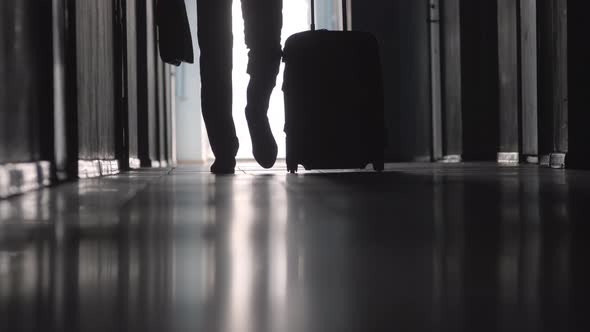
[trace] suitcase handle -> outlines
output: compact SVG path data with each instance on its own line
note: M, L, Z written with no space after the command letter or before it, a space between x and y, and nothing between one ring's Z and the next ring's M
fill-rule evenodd
M349 30L348 23L348 1L346 0L342 0L342 12L343 28L344 32ZM311 30L314 31L316 30L316 23L315 12L316 14L315 5L315 0L311 0Z

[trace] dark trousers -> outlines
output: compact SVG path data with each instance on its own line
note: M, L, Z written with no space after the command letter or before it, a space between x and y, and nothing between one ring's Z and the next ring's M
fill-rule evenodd
M235 158L238 147L238 142L232 115L232 52L233 46L232 23L232 0L197 0L198 26L198 35L200 50L201 86L202 112L212 149L217 159ZM246 114L249 121L253 119L266 119L270 96L275 85L281 58L282 0L241 0L245 29L245 38L249 53L248 71L250 78L247 94Z

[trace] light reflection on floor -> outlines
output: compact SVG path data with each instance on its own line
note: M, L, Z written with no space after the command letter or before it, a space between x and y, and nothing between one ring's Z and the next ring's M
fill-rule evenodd
M581 230L589 215L590 175L584 172L547 170L534 167L501 168L491 164L441 165L423 164L389 165L386 173L359 172L309 173L288 176L283 169L264 173L251 164L242 164L243 174L214 178L204 167L191 166L169 173L131 174L67 184L0 202L0 331L298 331L584 331L587 284L586 235Z

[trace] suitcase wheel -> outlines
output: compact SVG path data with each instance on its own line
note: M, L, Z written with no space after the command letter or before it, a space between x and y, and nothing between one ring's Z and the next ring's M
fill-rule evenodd
M287 169L290 174L296 174L298 170L298 164L287 163Z
M373 165L374 170L378 172L380 172L384 171L384 162L374 162Z

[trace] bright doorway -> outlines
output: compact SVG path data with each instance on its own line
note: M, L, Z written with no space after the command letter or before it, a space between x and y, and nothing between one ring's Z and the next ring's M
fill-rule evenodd
M234 0L233 5L234 62L233 75L233 115L240 146L238 154L238 159L253 159L251 141L245 116L246 94L249 77L247 73L248 51L245 44L244 32L244 23L242 17L240 0ZM308 30L310 25L310 15L309 0L284 0L283 17L282 44L291 35L298 32ZM284 104L282 88L284 63L282 64L277 80L277 84L271 97L268 115L271 127L278 146L278 158L285 158L286 154L285 143L285 135L283 131L284 121Z
M200 108L200 72L198 63L192 64L183 64L176 72L176 136L178 160L185 163L201 163L213 158L205 131ZM234 63L233 72L233 113L238 137L240 141L239 159L253 159L251 142L245 117L246 95L246 90L249 79L247 72L248 51L245 44L240 0L233 0ZM282 44L290 36L295 33L308 30L310 26L310 0L284 0L283 17ZM278 157L285 158L284 107L282 88L283 79L283 64L277 79L277 84L270 101L269 116L270 124L279 148ZM318 29L341 29L341 0L316 0L316 22ZM187 0L186 3L197 60L199 55L196 25L196 1Z

